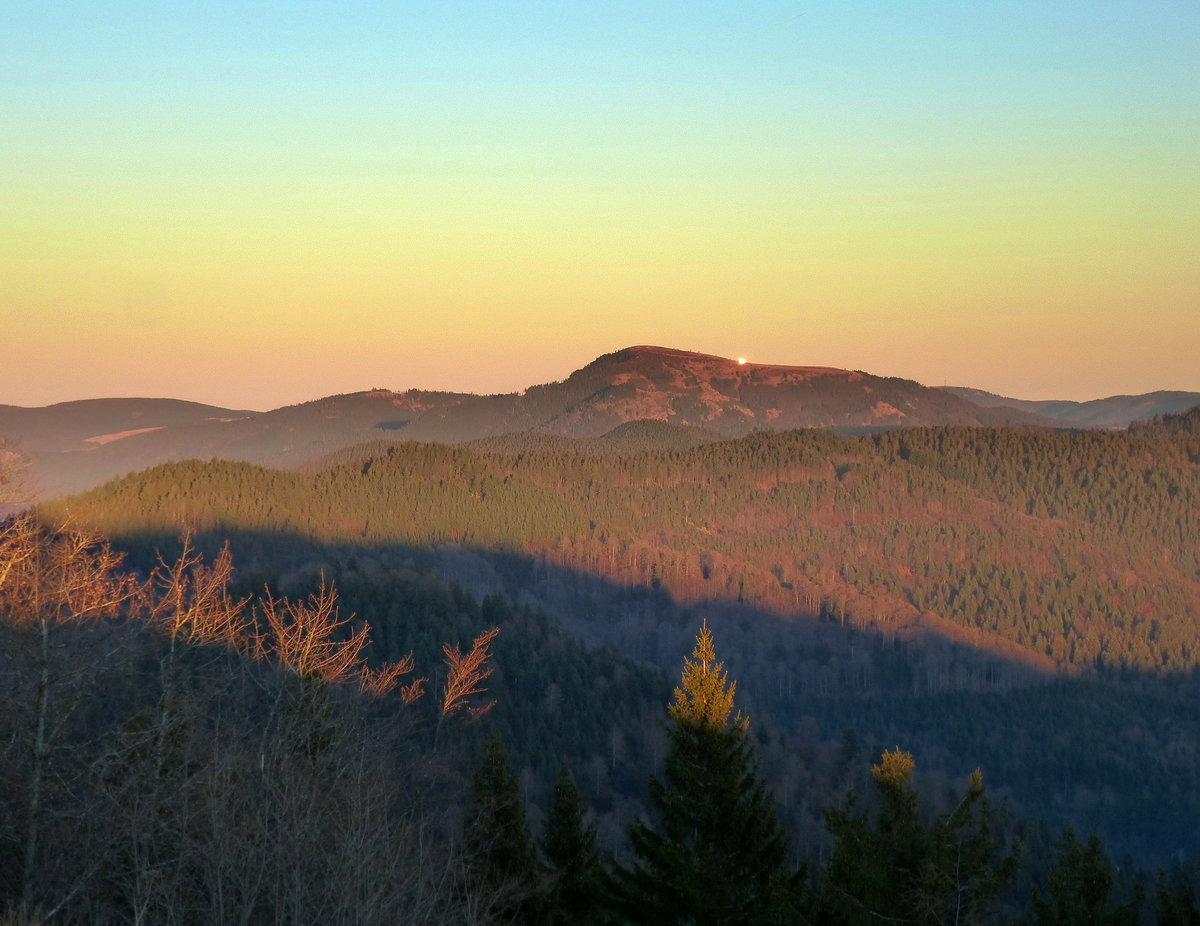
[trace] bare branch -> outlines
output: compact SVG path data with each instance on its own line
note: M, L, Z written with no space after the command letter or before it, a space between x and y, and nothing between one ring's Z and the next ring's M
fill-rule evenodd
M400 695L404 703L411 703L421 696L423 683L428 680L424 678L417 678L407 685L399 686L400 677L412 672L415 665L412 652L397 662L383 665L376 669L365 667L362 670L359 684L362 691L373 696L380 697L398 688Z
M448 670L441 703L441 717L447 717L466 707L467 698L487 690L479 684L492 674L493 668L487 664L490 657L489 645L499 632L499 627L486 631L476 637L471 650L464 654L458 644L442 644ZM493 701L485 706L470 708L468 712L475 717L481 716L493 706Z
M320 589L303 602L275 598L267 591L262 606L270 637L259 644L259 651L271 656L286 668L303 677L320 679L330 683L342 683L361 677L365 664L365 651L369 641L370 627L365 623L347 639L339 639L339 632L352 621L353 615L343 618L338 611L336 591L322 579Z
M250 598L233 599L228 592L233 573L232 558L227 543L210 566L205 565L202 558L193 546L190 532L181 537L182 550L175 562L168 565L161 557L147 589L151 621L164 628L172 640L181 637L188 642L223 644L239 652L249 647L249 622L245 611Z

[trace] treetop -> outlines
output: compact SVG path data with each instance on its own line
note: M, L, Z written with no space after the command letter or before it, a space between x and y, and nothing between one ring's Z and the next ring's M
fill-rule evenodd
M871 770L876 780L883 784L892 784L899 785L910 780L915 766L915 762L911 753L901 751L898 746L893 750L885 750L882 754L880 764L872 766Z
M744 729L748 726L748 719L739 712L731 719L737 682L728 682L723 663L716 660L712 634L704 620L690 660L685 658L680 687L675 688L673 701L670 707L671 716L677 722L690 721L714 727Z

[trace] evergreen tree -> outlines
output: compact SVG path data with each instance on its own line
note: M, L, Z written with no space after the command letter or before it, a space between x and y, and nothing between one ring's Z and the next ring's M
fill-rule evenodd
M682 680L669 711L673 719L662 779L651 779L650 796L659 817L658 829L638 821L629 830L635 861L631 868L617 867L612 885L618 910L627 922L659 926L679 924L726 926L796 922L802 874L787 865L788 841L779 825L773 804L759 778L747 733L748 721L739 714L731 718L735 688L715 657L711 632L703 625L691 660L686 660Z
M1186 872L1178 872L1172 880L1160 871L1156 883L1156 926L1200 926L1200 902L1192 888L1191 880Z
M470 872L477 886L494 896L496 911L501 918L523 923L534 921L538 916L539 866L518 783L512 768L508 752L498 733L492 733L484 743L481 757L473 773L465 819L464 834Z
M547 921L553 926L586 926L603 922L598 910L599 892L599 866L595 853L595 828L584 822L584 811L579 790L565 765L560 771L547 821L542 845L550 870L551 879L547 893Z
M1098 836L1092 833L1086 844L1081 842L1069 826L1064 832L1055 862L1047 874L1043 886L1034 889L1033 898L1034 915L1031 922L1035 926L1135 926L1139 922L1140 892L1136 891L1131 899L1122 904L1111 905L1110 901L1115 882L1115 872Z
M970 776L966 793L951 812L926 825L922 822L917 795L911 781L914 764L911 754L897 750L884 752L880 763L872 768L877 804L875 816L858 812L856 798L850 794L841 807L827 811L827 824L836 844L817 899L817 917L821 922L854 926L890 921L939 926L946 923L967 924L983 922L998 894L1015 875L1016 855L1001 853L994 832L994 815L978 770Z

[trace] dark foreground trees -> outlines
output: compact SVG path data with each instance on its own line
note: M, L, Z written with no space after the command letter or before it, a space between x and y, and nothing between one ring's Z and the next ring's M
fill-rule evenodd
M601 900L601 869L595 851L596 829L587 822L581 795L568 770L564 767L560 771L546 823L542 846L549 871L546 893L546 922L551 926L597 926L604 921Z
M703 625L691 660L686 660L682 680L670 709L673 723L662 777L651 780L651 798L658 815L657 826L637 822L629 832L636 861L629 867L617 867L613 879L614 902L624 922L647 924L686 924L724 926L797 922L803 874L788 862L788 840L778 823L775 808L758 776L744 716L733 715L735 684L729 683L721 663L716 661L711 632Z
M928 823L923 821L912 781L913 756L898 749L884 752L879 764L872 767L876 804L874 813L859 812L853 795L827 813L827 825L835 841L832 859L822 879L814 915L818 922L851 926L895 922L932 926L991 923L992 905L1016 873L1016 855L1001 848L994 815L978 770L970 776L966 791L953 809Z
M502 922L535 923L540 917L540 875L538 858L526 816L522 796L507 750L498 734L493 733L486 740L472 777L464 821L469 881L483 887L492 899L492 909Z
M1093 834L1085 843L1080 841L1072 829L1067 827L1062 836L1055 861L1041 886L1034 889L1032 897L1033 914L1029 922L1033 926L1137 926L1142 899L1139 891L1121 903L1113 902L1112 896L1116 882L1115 871L1097 836ZM1159 923L1170 921L1160 909ZM1178 898L1167 897L1167 901L1178 907Z
M1129 877L1110 864L1096 841L1067 840L1053 869L1032 837L1028 877L1038 888L999 895L1013 867L1012 841L998 830L979 776L936 815L917 798L911 755L889 750L866 781L870 794L827 813L834 852L817 873L815 901L802 890L770 799L757 773L754 748L705 626L670 707L669 752L651 787L653 816L631 830L631 860L610 877L597 876L592 827L570 776L561 777L536 858L512 767L487 749L470 821L489 818L498 842L454 840L467 793L455 762L456 724L434 719L479 714L494 630L480 633L469 651L447 645L445 669L425 700L410 657L382 667L380 657L398 658L408 634L397 632L386 652L354 618L340 615L330 586L304 599L242 599L229 593L230 557L223 553L206 566L186 542L180 559L136 577L106 544L74 532L47 533L28 520L0 523L0 913L18 921L212 923L499 923L556 924L919 923L1132 923L1198 926L1197 871L1181 868L1139 894ZM557 684L520 709L580 716L561 707ZM543 772L521 756L523 782ZM597 788L600 775L580 774L581 786ZM495 880L479 875L491 857ZM614 710L613 730L629 724Z

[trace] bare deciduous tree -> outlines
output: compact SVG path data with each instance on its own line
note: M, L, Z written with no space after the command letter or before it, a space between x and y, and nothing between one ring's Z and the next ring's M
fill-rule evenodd
M146 590L150 622L164 629L171 641L207 644L222 644L237 652L245 651L250 638L248 618L246 612L249 598L234 599L228 590L233 574L232 558L228 545L224 546L211 565L206 565L194 545L190 533L181 538L181 553L172 564L161 558Z
M74 684L68 697L56 699L56 695L78 676L76 671L59 672L52 669L52 631L62 622L111 617L137 595L138 585L132 577L118 573L122 557L98 537L67 527L52 533L45 532L25 515L0 527L0 614L16 626L30 628L35 632L33 667L34 683L29 715L32 729L28 733L29 772L24 795L23 846L18 907L23 916L32 915L35 882L41 850L45 813L43 791L49 772L54 741L83 696L80 687Z
M0 712L0 780L14 783L0 794L0 869L0 905L23 926L54 916L81 922L248 924L290 922L358 923L487 923L489 898L463 891L459 855L444 831L450 808L446 764L415 747L415 713L386 710L389 697L402 706L422 697L424 677L401 684L414 670L412 654L388 666L368 666L370 628L340 614L332 585L299 602L266 595L255 614L249 601L230 594L233 565L227 548L207 564L186 535L178 559L161 561L145 581L124 570L121 556L100 539L69 527L49 532L27 517L0 524L0 666L5 670L0 697L15 709ZM494 630L478 636L470 653L446 646L450 675L442 706L453 714L481 689Z

